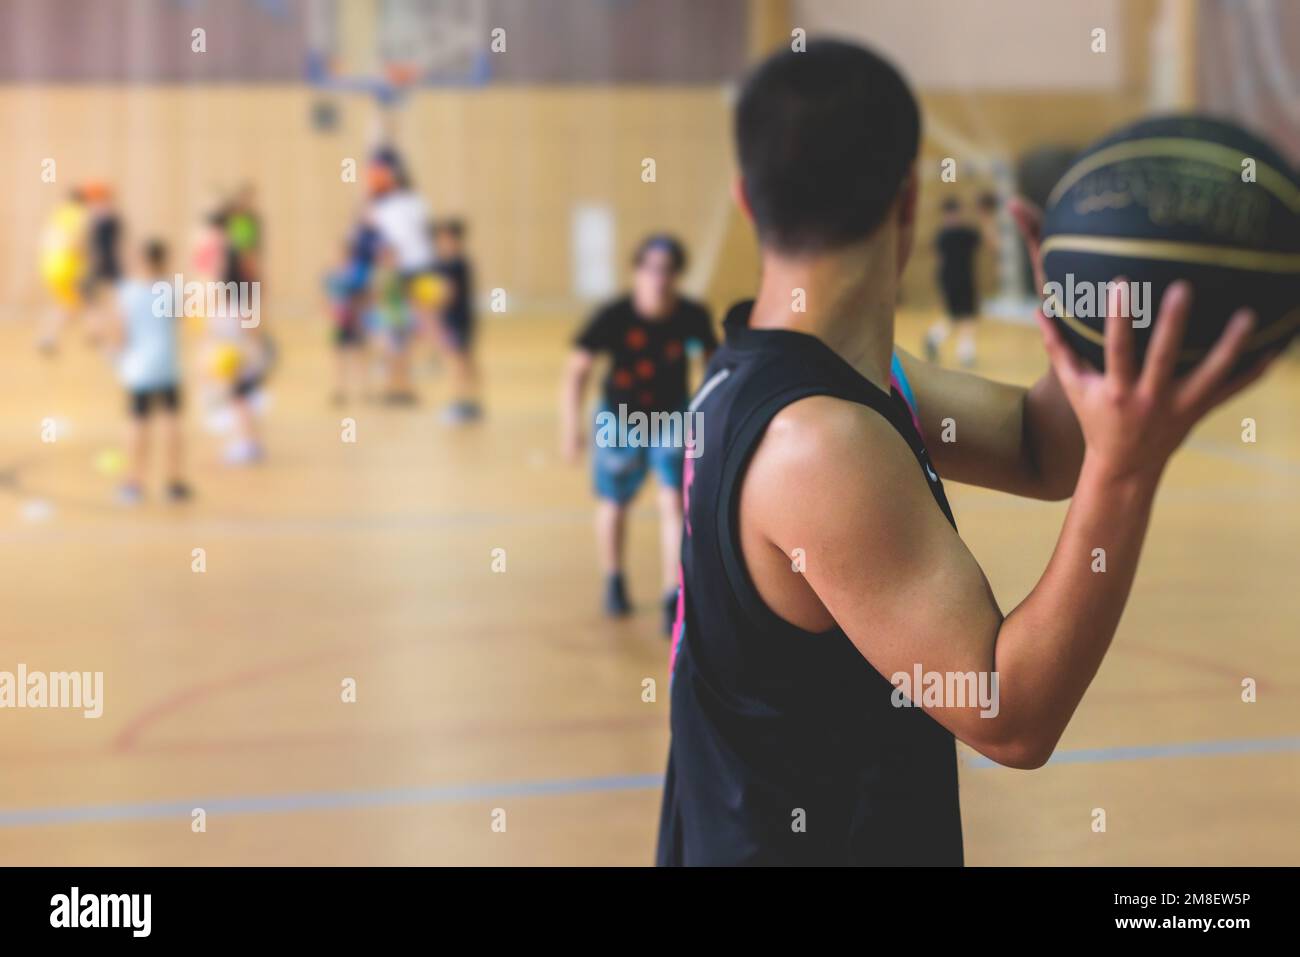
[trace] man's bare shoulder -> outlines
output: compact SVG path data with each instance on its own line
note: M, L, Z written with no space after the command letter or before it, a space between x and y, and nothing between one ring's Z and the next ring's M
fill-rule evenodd
M930 496L910 448L887 419L868 406L829 396L815 396L797 401L781 410L771 421L746 474L744 492L746 520L756 520L776 542L791 523L812 519L881 525L905 520L913 494L921 507L933 508Z
M774 464L788 464L818 471L833 472L886 458L906 462L914 462L908 446L889 421L878 412L862 404L831 396L819 395L799 400L785 407L772 418L757 453Z

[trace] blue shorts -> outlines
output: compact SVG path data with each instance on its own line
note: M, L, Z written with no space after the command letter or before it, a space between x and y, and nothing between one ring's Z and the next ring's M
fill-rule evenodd
M598 432L593 430L592 470L594 491L598 497L621 505L630 501L638 492L650 471L654 471L662 487L681 491L685 450L682 446L602 446L594 439Z

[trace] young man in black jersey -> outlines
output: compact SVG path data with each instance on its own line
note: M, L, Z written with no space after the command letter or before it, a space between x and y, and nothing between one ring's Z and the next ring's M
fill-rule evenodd
M992 225L987 207L980 210L981 219L978 228L965 218L961 201L956 197L948 197L942 205L942 226L935 238L934 245L938 260L937 280L944 303L945 315L928 330L924 340L925 357L933 362L939 358L939 350L952 331L957 333L957 360L964 369L973 367L976 360L975 330L978 319L978 300L976 286L976 257L987 236L992 236Z
M605 578L604 609L612 617L630 613L623 569L627 509L651 470L657 474L662 556L664 632L669 632L675 611L682 522L681 482L686 453L685 434L689 355L694 344L707 358L718 345L707 308L681 295L676 287L686 262L685 248L672 236L657 234L644 239L635 253L632 291L599 309L575 339L561 388L561 451L567 461L577 462L586 444L581 423L583 397L589 375L597 356L608 355L610 364L604 382L602 400L591 435L593 484L597 499L597 535L600 561ZM636 429L636 422L668 424L669 428Z
M954 737L1004 766L1035 769L1046 761L1101 663L1129 593L1160 473L1195 422L1263 369L1233 379L1231 372L1254 319L1242 312L1203 362L1184 378L1172 377L1193 291L1177 283L1164 298L1145 365L1136 368L1130 323L1116 313L1107 321L1105 375L1076 358L1040 314L1051 369L1028 390L926 365L893 348L898 281L913 243L920 120L915 99L894 67L858 46L823 40L769 59L748 80L737 106L738 200L754 223L761 247L762 278L749 315L736 315L691 407L707 435L700 457L687 463L681 599L674 639L671 748L659 833L660 864L812 863L962 864ZM1004 615L956 528L938 475L1038 499L1073 498L1053 556L1030 595ZM958 441L926 443L947 417L955 420ZM1037 255L1033 217L1022 207L1017 214ZM957 679L932 696L931 675ZM1106 549L1106 573L1094 572L1098 548Z

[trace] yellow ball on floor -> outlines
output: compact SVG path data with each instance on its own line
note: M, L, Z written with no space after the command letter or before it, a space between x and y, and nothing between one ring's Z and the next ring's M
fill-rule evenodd
M445 303L449 292L447 282L440 276L433 274L425 274L414 279L411 285L411 296L414 302L418 305L437 309Z
M238 377L242 364L243 356L237 345L233 343L222 343L215 346L209 354L208 371L213 378L223 382L234 382Z
M123 471L126 463L125 454L119 449L107 449L102 451L96 456L94 464L97 472L102 475L109 477L115 477Z

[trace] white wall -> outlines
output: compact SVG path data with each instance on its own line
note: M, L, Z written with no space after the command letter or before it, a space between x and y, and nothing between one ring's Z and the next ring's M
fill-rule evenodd
M809 36L834 34L863 41L888 56L919 90L1056 90L1105 91L1118 89L1122 83L1125 42L1146 43L1146 37L1128 39L1123 34L1119 0L793 0L794 25L807 29ZM1100 54L1091 51L1093 29L1105 28L1107 52Z

